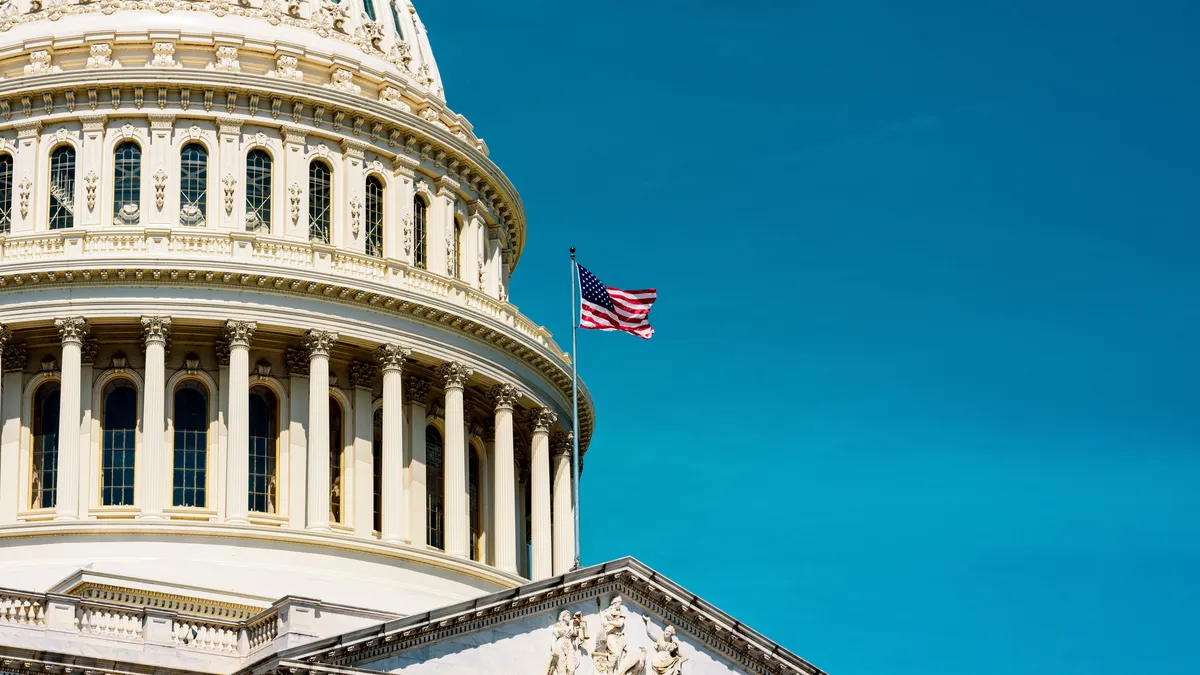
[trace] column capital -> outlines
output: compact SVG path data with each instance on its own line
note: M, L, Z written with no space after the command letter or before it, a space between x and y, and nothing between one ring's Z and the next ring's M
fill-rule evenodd
M225 332L226 339L230 347L238 346L248 348L253 338L253 334L257 327L257 323L252 321L236 320L232 319L227 321Z
M143 334L143 338L145 345L158 344L165 346L170 333L172 321L170 317L160 316L142 316L141 323Z
M512 411L518 395L516 387L510 384L502 383L493 386L489 392L489 398L493 403L496 410L502 410L506 409Z
M460 362L447 362L438 367L438 375L443 378L447 389L462 389L467 379L473 374L473 370Z
M328 358L333 344L338 340L338 334L333 332L310 329L305 334L305 344L308 350L310 359L314 359L319 357Z
M11 337L11 332L7 325L0 324L0 351L2 351L7 344Z
M289 347L285 351L285 361L289 375L307 377L310 373L310 362L308 350Z
M413 377L408 377L404 383L404 388L403 397L405 401L423 406L427 405L427 400L429 392L429 383L421 378Z
M352 387L370 389L373 387L377 367L373 364L357 360L352 360L349 365L350 382Z
M97 338L89 337L84 340L81 350L81 363L86 364L94 364L98 356L99 343Z
M557 420L557 416L553 411L548 408L544 408L535 409L530 415L530 419L534 427L534 432L548 433L551 427Z
M551 452L552 456L571 456L573 447L573 435L568 432L557 431L552 434L550 442Z
M28 356L28 349L26 343L11 343L6 345L3 351L3 372L19 372L24 370L27 364Z
M379 346L375 353L377 359L384 370L401 370L405 359L412 354L412 350L396 344L385 344Z
M63 344L73 344L81 346L84 338L90 330L90 326L84 318L79 316L55 319L55 325L59 332Z

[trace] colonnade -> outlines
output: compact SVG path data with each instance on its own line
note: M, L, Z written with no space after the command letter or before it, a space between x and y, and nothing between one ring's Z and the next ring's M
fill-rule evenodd
M426 509L423 476L418 476L413 454L424 454L424 404L429 385L419 380L403 380L405 360L413 351L399 344L381 344L374 354L382 375L381 498L379 538L385 542L426 548L424 529L412 526ZM558 417L543 406L527 412L532 431L529 472L531 513L529 577L536 580L568 571L574 564L574 535L571 487L570 444L563 433L551 444L551 430ZM169 519L164 503L171 460L164 404L166 393L166 348L171 329L171 317L149 316L140 318L146 358L141 413L142 441L135 455L137 477L136 518L143 520ZM258 324L234 318L224 325L223 342L228 348L228 391L242 394L223 397L227 443L224 495L224 522L235 525L250 525L250 349ZM305 333L308 362L308 416L304 430L307 441L304 514L290 513L293 528L302 517L305 530L331 532L330 513L329 415L330 397L329 356L338 334L314 329ZM487 536L494 566L505 573L519 574L518 520L524 517L523 495L518 495L514 443L514 418L519 392L512 383L493 384L488 392L494 415L494 446L490 469L492 524ZM91 326L84 317L74 316L55 320L62 346L57 468L59 482L53 518L63 522L87 517L86 505L80 505L81 351ZM464 390L474 371L464 363L446 362L435 370L444 387L444 464L445 554L466 560L470 554L467 429L464 412ZM15 488L13 461L0 462L0 486ZM365 419L370 423L371 391L364 388ZM0 355L12 333L0 325ZM405 419L422 417L406 438ZM416 399L405 406L405 390Z

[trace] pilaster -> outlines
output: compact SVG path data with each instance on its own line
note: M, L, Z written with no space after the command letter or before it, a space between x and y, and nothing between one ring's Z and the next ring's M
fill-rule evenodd
M365 186L364 163L366 144L348 139L342 139L343 163L340 173L341 196L335 200L335 217L333 223L334 232L333 241L334 245L360 254L365 252Z
M412 545L424 548L427 544L427 487L426 430L426 408L429 391L429 383L419 378L409 377L404 383L405 421L410 436L407 481L409 502L408 526L406 538Z
M17 148L14 154L13 195L12 219L9 233L14 234L33 232L35 228L37 209L36 205L40 203L38 188L44 181L37 180L40 174L39 160L41 121L26 121L15 123L17 131ZM44 222L43 229L47 226Z
M384 541L398 542L405 539L405 490L404 405L402 379L402 371L405 358L411 354L411 350L397 345L381 345L376 352L383 374L382 454L381 537Z
M549 432L557 417L548 407L535 410L532 416L533 430L531 448L531 537L532 541L531 560L531 579L538 580L552 576L553 567L552 562L551 502Z
M84 201L77 206L80 224L85 227L95 227L100 225L102 216L101 197L109 191L110 178L103 169L104 143L107 115L85 115L80 117L83 130L83 142L78 164L76 180L83 185Z
M226 521L232 523L248 523L249 491L249 347L258 324L250 321L228 320L226 327L226 337L229 347L230 395L228 399L229 414L228 453L226 492Z
M468 510L466 439L464 428L463 394L466 381L474 372L462 363L452 362L439 366L438 373L445 385L445 445L444 449L445 549L448 554L459 557L469 557L470 524Z
M175 120L174 114L152 113L148 115L150 123L150 146L147 153L147 161L143 163L143 175L142 180L143 190L142 208L147 217L142 221L152 225L178 225L179 191L179 172L177 155L173 150L172 134ZM174 219L168 216L175 214Z
M516 491L514 471L513 428L513 413L517 392L514 386L507 384L494 385L490 392L495 412L495 435L493 459L494 475L494 504L493 508L495 564L501 571L517 574L517 550Z
M244 188L245 174L243 153L241 147L241 121L221 118L218 122L218 136L220 148L218 169L220 189L219 194L210 197L210 213L215 206L219 218L213 219L210 214L209 221L217 223L221 229L243 231L245 216L245 193Z
M353 525L356 534L361 537L371 537L374 529L373 524L374 469L373 452L374 439L372 391L376 367L372 364L353 360L350 365L350 377L353 388L353 427L354 431L353 456L347 459L346 464L352 468L353 483L344 498L347 517L346 522Z

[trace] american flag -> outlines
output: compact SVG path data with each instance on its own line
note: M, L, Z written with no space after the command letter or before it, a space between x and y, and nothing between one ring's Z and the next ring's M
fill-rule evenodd
M629 291L605 286L587 269L579 264L578 269L581 294L580 327L590 329L628 332L648 340L655 332L649 323L648 316L657 294L655 289Z

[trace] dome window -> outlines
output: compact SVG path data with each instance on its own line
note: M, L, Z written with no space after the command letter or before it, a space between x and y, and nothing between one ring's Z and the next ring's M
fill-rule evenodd
M199 381L189 379L180 384L175 391L172 423L174 431L173 505L177 507L206 508L206 485L208 438L208 391Z
M416 196L414 200L414 211L413 226L414 266L420 269L427 269L428 262L427 257L427 204L421 196Z
M103 436L102 443L101 499L104 506L132 506L134 502L136 439L137 421L137 390L130 380L122 378L111 381L105 388L102 403Z
M369 176L366 182L365 216L366 220L366 253L371 256L378 257L384 257L384 188L381 180L376 176Z
M9 154L2 154L0 158L0 234L5 234L10 231L11 225L13 186L13 157Z
M271 188L272 172L272 161L270 156L264 149L253 149L247 156L246 173L246 231L267 233L271 231L272 192Z
M49 204L48 222L50 230L70 228L74 225L76 151L72 146L63 145L54 150L51 157L50 167Z
M314 160L309 166L309 235L310 241L327 244L331 243L330 233L331 227L331 217L330 213L332 182L330 167L322 161Z
M140 190L141 148L136 142L126 141L117 146L114 153L113 223L128 225L137 225L140 219Z
M180 210L179 218L182 226L204 226L206 222L207 200L207 151L203 145L193 142L184 146L181 152Z

